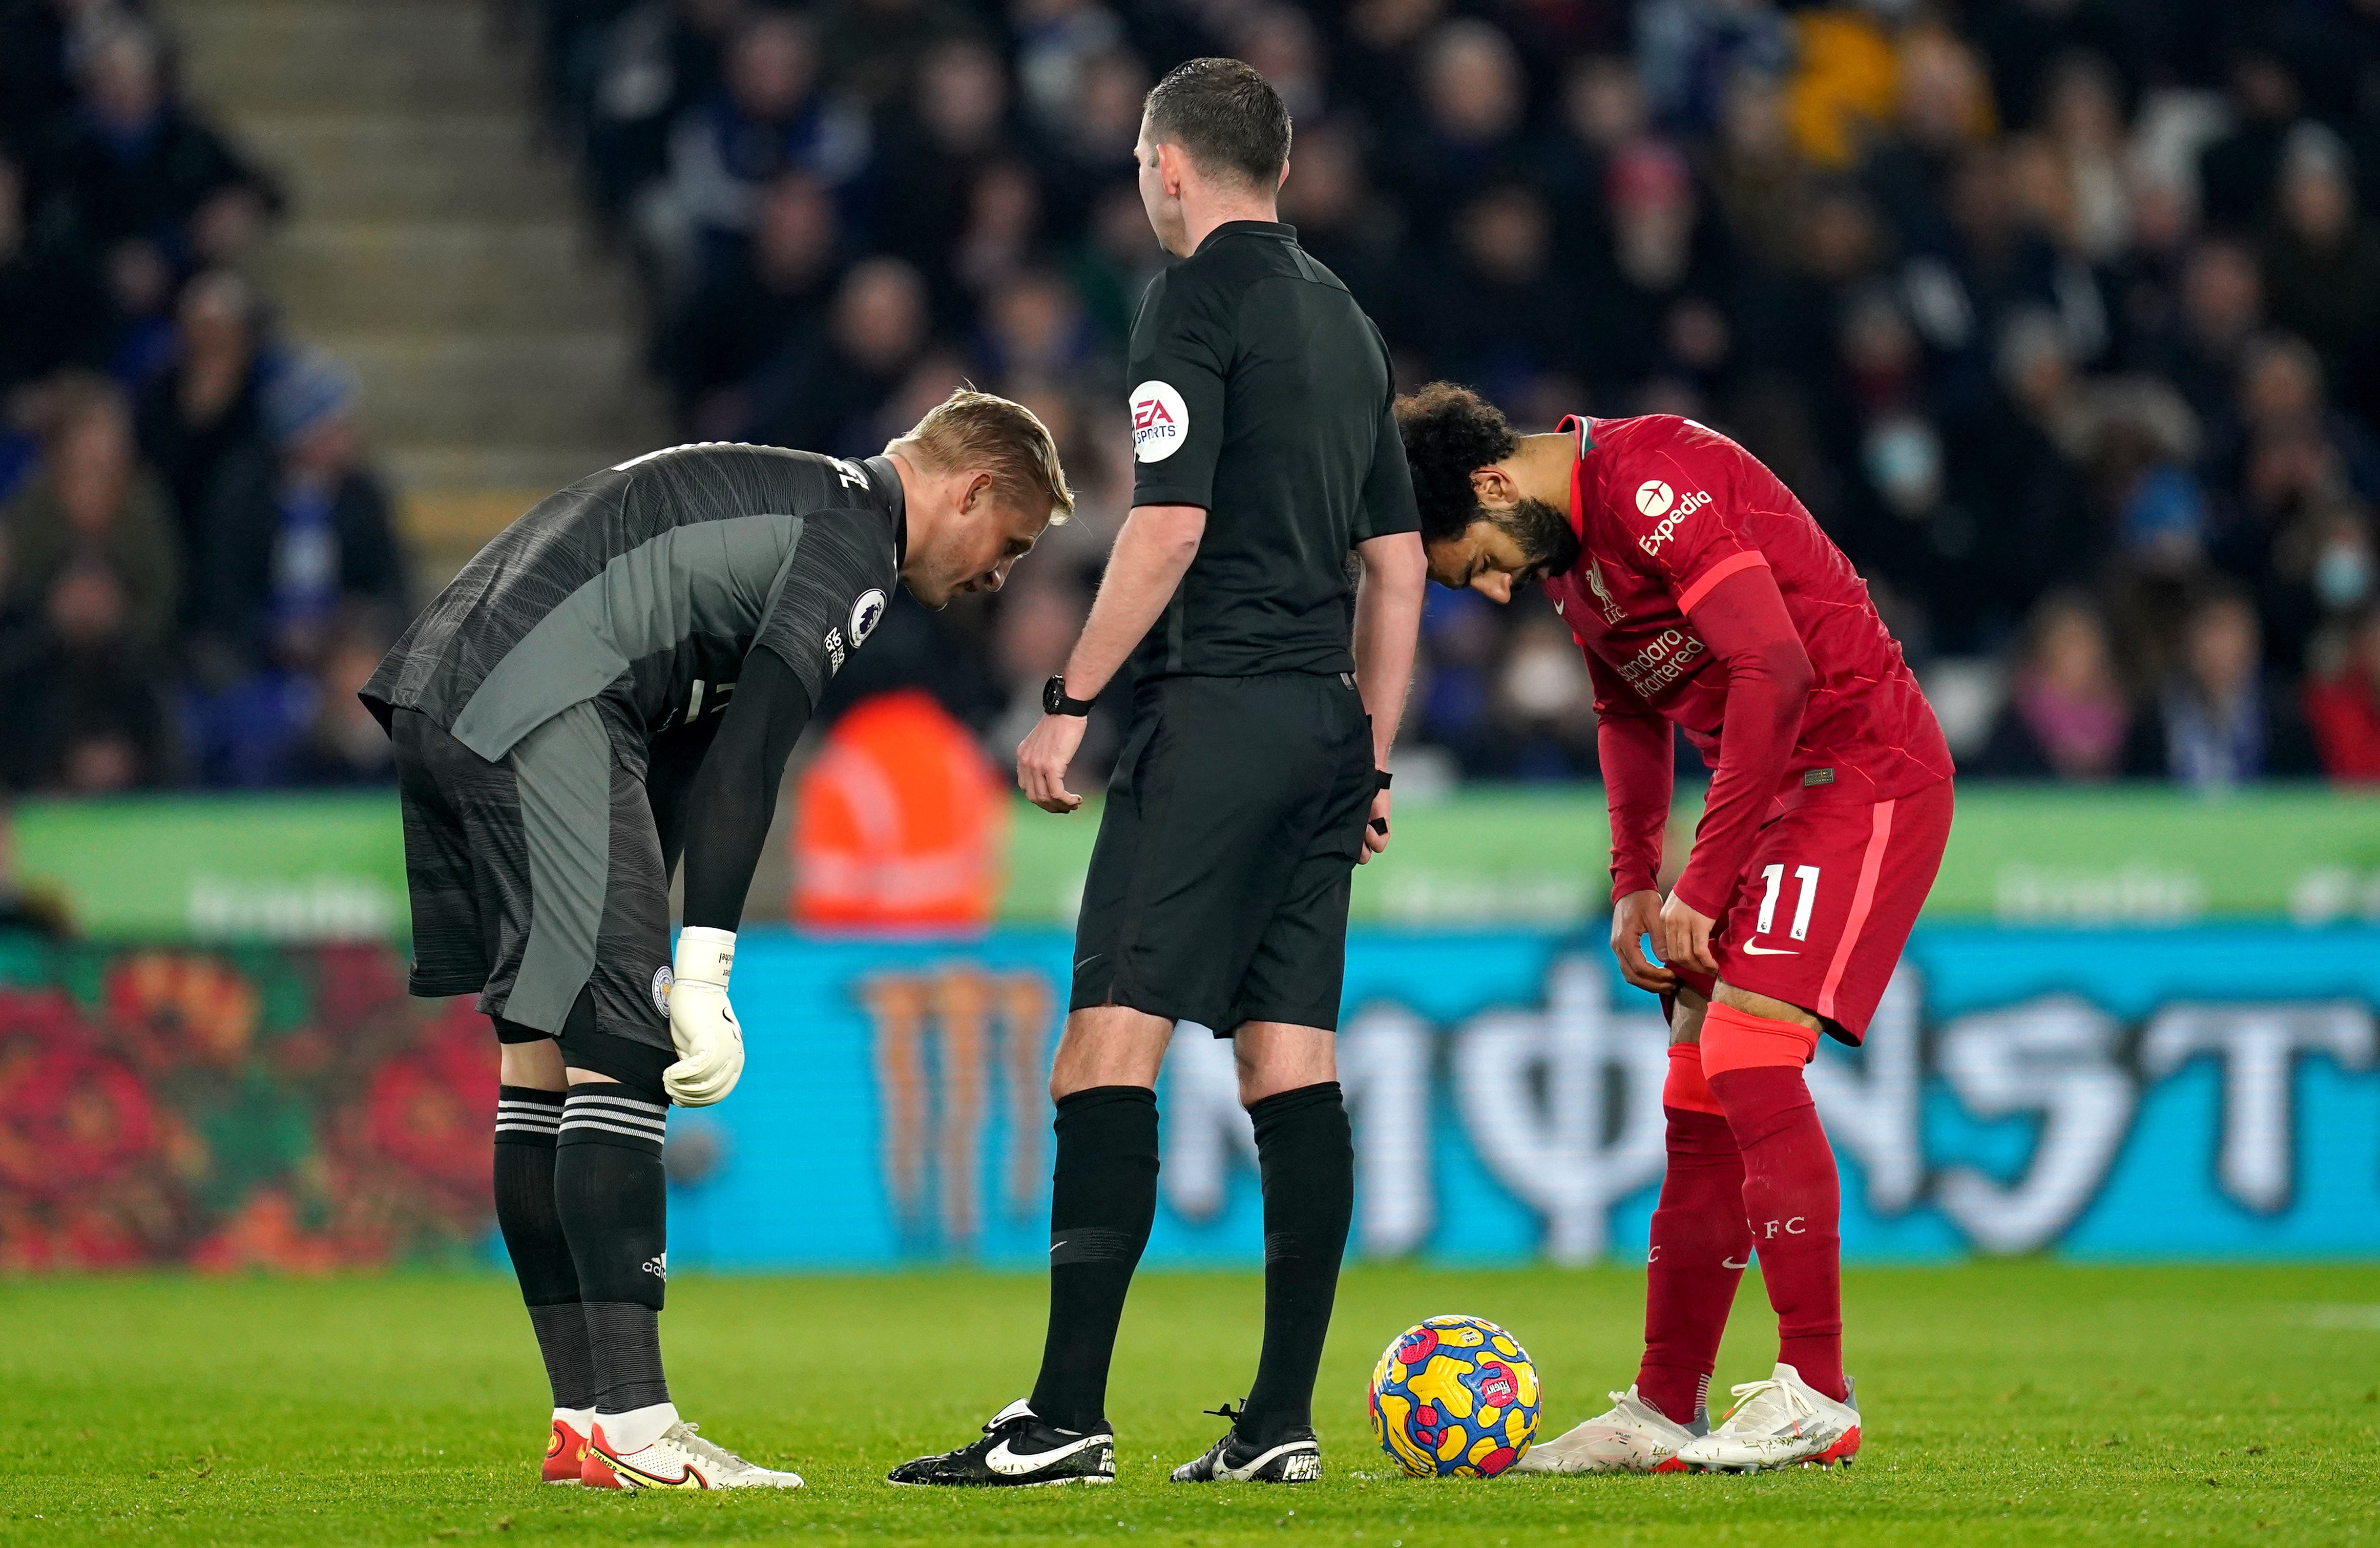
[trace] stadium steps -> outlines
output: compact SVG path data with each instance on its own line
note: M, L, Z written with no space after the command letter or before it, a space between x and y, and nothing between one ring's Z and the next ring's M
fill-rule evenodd
M502 32L495 0L165 0L159 7L180 43L186 90L287 184L292 211L255 264L292 337L324 345L355 365L364 382L362 416L374 457L400 487L406 528L427 583L439 584L505 521L554 488L668 441L666 423L639 369L641 303L622 267L600 253L577 207L570 165L540 141L525 52Z

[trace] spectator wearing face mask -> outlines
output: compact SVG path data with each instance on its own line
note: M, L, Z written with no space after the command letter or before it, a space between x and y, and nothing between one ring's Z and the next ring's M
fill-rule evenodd
M2174 665L2149 702L2148 711L2135 726L2130 757L2132 771L2206 792L2222 791L2266 778L2290 778L2319 772L2318 762L2294 695L2275 691L2264 676L2262 633L2254 611L2244 598L2228 588L2208 589L2190 605L2182 623Z
M2254 592L2265 629L2268 657L2287 672L2300 673L2326 656L2343 631L2350 631L2366 605L2380 596L2380 573L2375 570L2375 535L2369 507L2332 494L2309 502L2278 535Z

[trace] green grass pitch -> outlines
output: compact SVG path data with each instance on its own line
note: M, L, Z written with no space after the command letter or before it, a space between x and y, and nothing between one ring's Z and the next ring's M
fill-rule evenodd
M1852 1272L1845 1282L1851 1349L1867 1418L1862 1462L1845 1473L1441 1481L1403 1479L1369 1441L1363 1385L1380 1347L1419 1315L1461 1311L1507 1322L1545 1373L1547 1435L1597 1412L1634 1370L1643 1278L1620 1271L1358 1269L1346 1278L1317 1406L1327 1481L1307 1488L1172 1487L1164 1472L1220 1433L1200 1410L1240 1394L1254 1364L1261 1293L1255 1276L1149 1274L1134 1288L1111 1396L1121 1479L1111 1487L956 1494L889 1489L880 1474L906 1456L956 1444L1029 1384L1042 1333L1040 1279L957 1273L809 1279L684 1277L663 1324L681 1409L727 1445L805 1473L810 1487L790 1495L621 1495L538 1485L545 1397L526 1322L507 1281L492 1276L284 1282L153 1277L0 1282L0 1436L18 1480L0 1503L0 1540L11 1543L845 1542L1021 1543L1072 1539L1193 1544L1327 1541L1378 1548L1632 1543L2380 1542L2380 1270L2350 1267L2078 1268L2031 1263ZM1720 1384L1764 1375L1774 1352L1761 1291L1747 1284L1719 1369Z

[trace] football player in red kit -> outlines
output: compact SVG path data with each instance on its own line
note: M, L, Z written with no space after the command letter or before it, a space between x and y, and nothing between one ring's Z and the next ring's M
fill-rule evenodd
M1538 580L1579 641L1595 684L1598 750L1612 824L1612 947L1628 982L1664 996L1673 1035L1664 1101L1669 1166L1653 1221L1644 1364L1610 1411L1529 1451L1520 1469L1543 1471L1728 1469L1849 1461L1859 1447L1859 1411L1841 1358L1838 1172L1802 1073L1822 1034L1858 1044L1937 871L1952 816L1952 763L1936 718L1853 568L1789 490L1749 453L1703 425L1671 416L1565 420L1557 433L1522 436L1471 390L1439 382L1397 402L1433 580L1508 602L1516 586ZM1755 1252L1779 1319L1780 1351L1771 1378L1734 1388L1739 1403L1715 1430L1707 1421L1706 1390L1739 1277ZM1671 794L1673 724L1715 770L1691 855L1664 902L1656 887Z

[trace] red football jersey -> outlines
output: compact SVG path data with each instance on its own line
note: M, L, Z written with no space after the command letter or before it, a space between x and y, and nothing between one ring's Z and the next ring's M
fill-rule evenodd
M1693 420L1659 415L1617 419L1566 418L1560 428L1579 438L1570 516L1583 544L1576 567L1545 585L1586 656L1595 680L1598 715L1655 715L1679 725L1716 769L1730 677L1687 619L1687 613L1726 578L1756 566L1769 570L1811 665L1814 681L1790 756L1774 773L1773 802L1820 799L1872 803L1911 793L1953 774L1953 763L1934 713L1851 563L1783 483L1741 446Z

